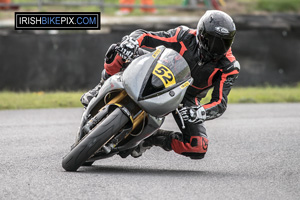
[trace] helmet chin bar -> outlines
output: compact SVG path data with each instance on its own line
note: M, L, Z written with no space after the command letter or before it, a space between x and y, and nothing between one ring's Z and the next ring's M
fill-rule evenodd
M201 61L203 62L216 61L222 58L225 54L212 54L210 51L209 53L208 47L207 47L201 44L203 43L199 42L199 45L201 57Z

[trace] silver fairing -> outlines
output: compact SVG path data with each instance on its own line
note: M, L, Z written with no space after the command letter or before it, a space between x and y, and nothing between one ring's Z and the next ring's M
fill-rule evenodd
M152 53L140 57L132 62L126 69L123 74L122 79L124 87L129 96L144 110L151 115L158 117L166 115L176 109L182 100L186 91L188 87L186 85L188 80L188 85L192 83L192 78L190 77L190 73L188 65L184 59L175 51L164 47L158 47L159 55ZM142 97L143 90L145 90L147 80L153 71L155 67L160 56L163 58L164 54L173 54L179 57L180 56L183 61L181 61L181 64L186 65L184 68L186 74L184 77L171 87L165 88L163 92L152 95L148 95L151 97L145 98ZM182 85L186 83L185 86Z
M96 105L105 98L106 95L112 91L121 90L125 89L125 90L135 103L139 105L141 109L145 110L149 116L148 122L144 128L144 130L140 135L136 137L129 143L119 148L124 149L135 146L143 139L148 136L162 125L164 116L176 109L182 100L187 89L193 80L190 75L190 70L185 60L176 52L170 49L166 49L165 47L159 47L156 52L147 54L136 59L127 67L125 71L114 75L107 79L99 91L98 96L92 99L82 116L80 128L76 141L77 143L80 139L82 128L86 123L91 112ZM165 55L169 55L170 61L172 61L176 58L181 61L182 67L178 67L180 72L176 84L172 85L171 87L165 88L157 93L151 94L145 97L141 96L143 90L147 90L146 83L153 73L153 69L157 63L159 57L166 51ZM173 66L169 66L171 70Z
M97 97L92 99L87 108L85 112L88 113L92 112L91 111L98 102L104 98L107 93L113 90L124 89L124 88L123 84L121 80L122 74L120 73L118 73L106 80L105 82L99 91L98 95Z

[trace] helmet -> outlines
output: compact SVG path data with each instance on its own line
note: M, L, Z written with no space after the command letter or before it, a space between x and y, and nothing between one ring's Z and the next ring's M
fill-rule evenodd
M235 36L236 30L235 25L231 17L227 14L221 11L214 10L210 10L205 13L201 18L198 23L197 28L197 40L200 46L201 52L202 54L206 54L212 59L217 59L221 57L228 51L232 44Z

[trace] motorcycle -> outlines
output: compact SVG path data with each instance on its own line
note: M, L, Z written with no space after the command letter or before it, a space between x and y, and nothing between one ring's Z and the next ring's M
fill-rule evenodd
M134 150L141 141L149 137L159 129L163 123L165 116L172 112L177 110L183 98L188 87L193 81L188 64L180 54L173 50L160 45L155 51L147 53L134 59L123 72L117 73L106 80L99 91L98 96L93 98L85 109L82 116L80 125L76 140L70 151L62 160L62 167L67 171L76 171L79 167L92 165L94 161L110 157L117 154L125 158ZM185 126L181 117L182 125Z

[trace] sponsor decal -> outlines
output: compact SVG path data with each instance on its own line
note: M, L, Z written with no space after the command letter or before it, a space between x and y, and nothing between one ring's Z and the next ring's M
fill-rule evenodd
M228 29L227 29L223 27L215 27L215 31L220 34L224 35L225 34L229 34L229 33Z
M158 49L153 53L152 57L155 58L160 54L161 50L159 49Z
M187 81L181 85L180 88L183 89L191 84L189 83L191 82Z
M204 138L202 138L202 144L203 150L207 150L208 146L207 140Z

